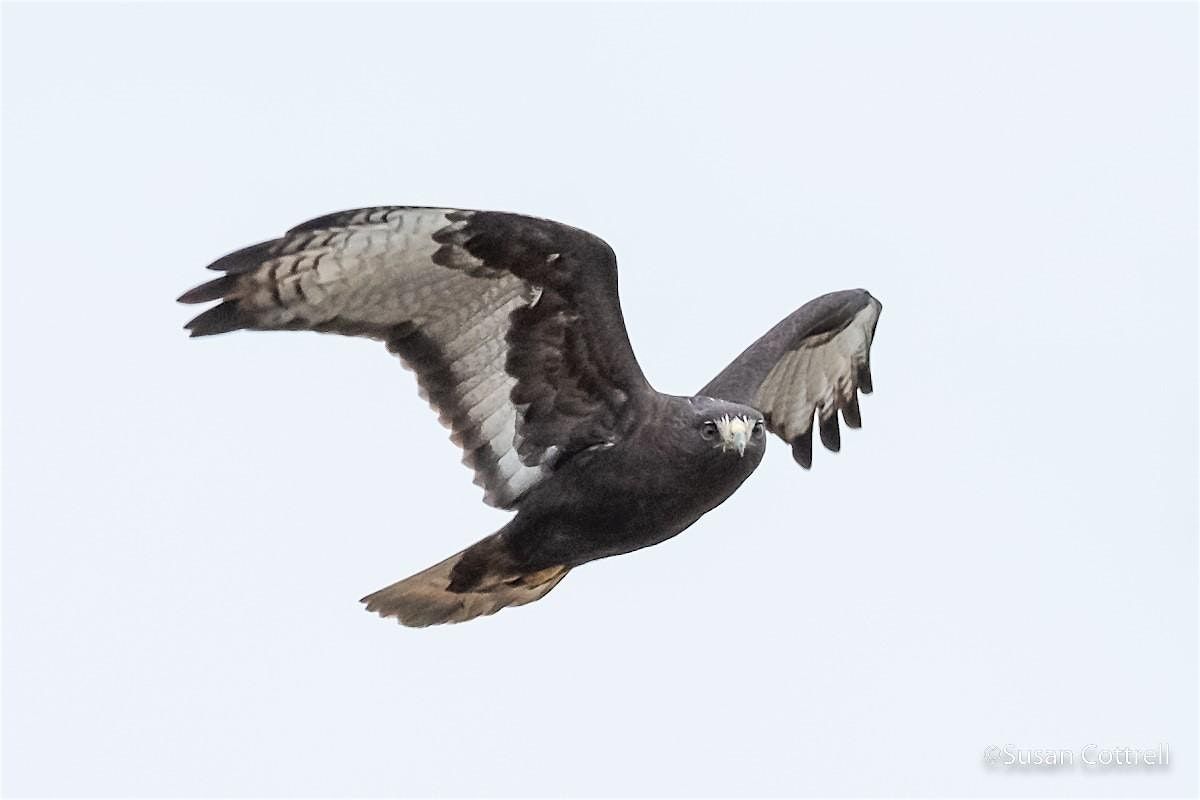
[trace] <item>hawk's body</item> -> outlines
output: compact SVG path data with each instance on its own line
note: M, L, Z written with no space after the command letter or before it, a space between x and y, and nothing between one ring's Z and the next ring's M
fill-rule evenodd
M839 449L838 411L852 428L859 425L857 390L870 391L869 350L880 305L862 289L825 295L799 309L747 350L693 399L656 393L638 367L626 334L617 295L615 257L604 242L582 231L545 220L495 213L387 206L332 215L296 227L284 238L238 251L211 265L227 274L183 295L182 302L225 301L188 323L195 336L241 329L308 329L381 339L416 372L422 393L452 432L489 503L518 512L503 529L441 563L365 598L369 608L413 626L459 621L539 599L574 566L659 543L685 529L732 494L758 465L765 449L764 426L791 443L795 459L809 467L815 414L824 445Z
M504 528L512 549L532 570L561 564L571 566L656 544L681 532L732 494L757 467L764 452L762 437L750 442L744 456L723 452L696 436L679 441L655 441L656 429L651 426L616 444L588 449L574 456L547 481L533 488L518 508L518 515ZM679 428L693 429L714 410L758 416L752 408L713 401L693 404L690 399L663 395L654 399L661 407L652 419L677 418Z

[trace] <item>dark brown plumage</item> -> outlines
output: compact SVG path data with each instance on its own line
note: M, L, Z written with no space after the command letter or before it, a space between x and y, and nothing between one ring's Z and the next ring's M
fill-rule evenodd
M239 330L311 330L379 339L416 372L420 391L447 427L490 504L518 512L501 530L451 558L364 598L368 609L415 626L462 621L541 598L578 564L655 544L682 531L729 496L756 469L765 448L764 427L788 441L799 464L811 467L814 416L821 441L830 451L841 449L838 413L851 429L861 426L857 392L870 393L869 350L881 305L863 290L836 292L807 303L752 345L693 398L662 395L646 382L628 340L618 299L616 260L607 244L586 232L546 220L504 213L384 206L329 215L295 227L282 238L239 250L210 265L225 274L179 297L184 303L221 302L187 323L194 337Z

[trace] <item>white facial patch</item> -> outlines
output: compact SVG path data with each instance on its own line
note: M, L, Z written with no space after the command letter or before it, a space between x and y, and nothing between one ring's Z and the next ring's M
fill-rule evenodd
M720 437L720 445L723 451L736 449L741 453L744 449L753 427L753 422L743 416L733 416L725 415L715 421Z

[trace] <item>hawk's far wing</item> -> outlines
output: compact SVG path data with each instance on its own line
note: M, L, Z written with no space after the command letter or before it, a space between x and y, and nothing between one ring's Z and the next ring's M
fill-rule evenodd
M233 252L209 266L226 274L182 295L181 303L224 301L187 323L194 337L236 330L311 330L380 339L416 373L421 390L462 450L489 504L509 509L565 455L617 437L620 416L649 388L629 344L618 300L615 256L606 243L589 233L550 221L504 213L406 207L379 207L332 214L306 222L278 239Z
M768 428L790 444L795 460L806 469L811 467L814 412L819 419L820 439L830 451L840 450L839 409L848 427L861 427L857 391L868 394L873 390L869 363L870 349L882 304L863 289L833 292L814 299L788 316L741 354L697 394L750 405L763 412Z

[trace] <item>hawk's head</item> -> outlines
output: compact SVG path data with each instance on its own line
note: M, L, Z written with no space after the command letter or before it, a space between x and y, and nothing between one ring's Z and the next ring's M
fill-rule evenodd
M764 424L761 417L753 418L746 415L731 416L726 414L714 420L706 420L702 428L702 435L724 451L736 451L740 457L744 455L748 443L753 439L761 439L764 434Z
M692 404L696 411L699 435L713 448L726 453L735 453L740 457L744 456L748 449L757 451L760 456L765 443L765 427L762 415L752 408L704 397L692 398Z

